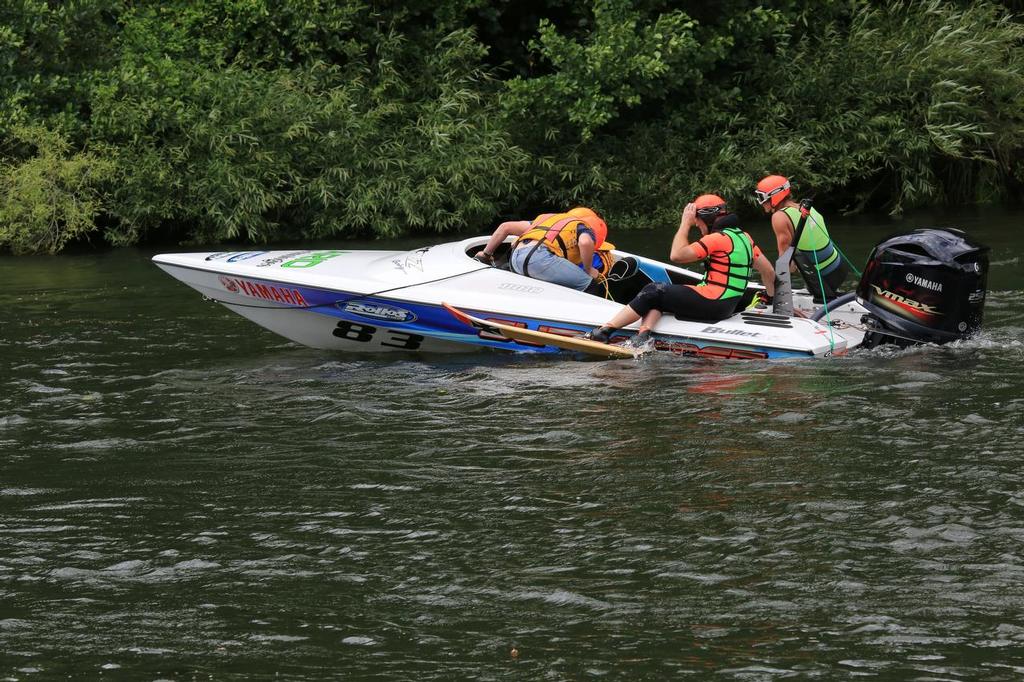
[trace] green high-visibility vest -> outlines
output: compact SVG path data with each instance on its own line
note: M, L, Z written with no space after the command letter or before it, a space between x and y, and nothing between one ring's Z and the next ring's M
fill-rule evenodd
M705 286L709 284L715 284L725 288L717 300L733 298L743 295L751 275L753 260L752 243L740 228L730 227L720 231L732 241L732 247L730 252L724 259L719 257L711 256L707 259L707 268L703 281L697 286Z
M839 253L830 237L823 217L816 209L812 207L803 229L799 244L796 245L796 255L801 257L807 263L815 266L820 271L826 270L840 257ZM791 219L794 229L801 218L799 208L795 207L787 207L781 210Z

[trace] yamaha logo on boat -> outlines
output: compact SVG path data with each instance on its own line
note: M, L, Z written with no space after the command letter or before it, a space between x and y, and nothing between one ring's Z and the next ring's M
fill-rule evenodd
M376 304L355 302L348 302L341 309L345 311L363 317L396 322L410 322L416 319L416 315L410 311L395 307L380 304Z
M943 288L942 284L923 278L911 273L906 273L906 282L914 284L938 292L942 292Z
M223 287L228 291L234 293L238 293L238 286L235 281L230 278L224 276L220 276L219 280Z

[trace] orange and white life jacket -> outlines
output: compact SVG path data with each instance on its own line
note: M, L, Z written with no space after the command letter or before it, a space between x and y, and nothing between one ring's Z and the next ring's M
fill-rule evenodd
M578 265L582 263L578 243L578 229L580 225L585 225L593 231L595 239L595 252L604 244L607 234L607 227L603 220L590 210L578 208L566 213L556 213L542 214L532 221L530 229L517 239L514 247L526 241L539 241L554 254Z

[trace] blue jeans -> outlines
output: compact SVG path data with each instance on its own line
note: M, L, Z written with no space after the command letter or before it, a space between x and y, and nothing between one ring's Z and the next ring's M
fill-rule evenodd
M515 273L523 274L523 263L532 251L528 264L529 277L542 280L576 289L582 291L593 281L591 277L579 267L568 260L555 255L543 245L539 246L535 243L528 243L514 250L509 261L511 268Z

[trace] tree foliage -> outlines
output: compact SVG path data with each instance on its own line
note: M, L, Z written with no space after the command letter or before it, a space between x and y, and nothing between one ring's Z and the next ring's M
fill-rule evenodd
M790 159L769 159L769 165L797 175L822 190L846 192L855 210L882 205L896 213L907 207L936 202L976 202L1003 195L1024 178L1018 155L1024 144L1024 28L992 5L976 4L963 9L934 0L922 3L896 2L885 8L861 6L848 24L828 23L818 33L802 37L784 52L792 65L786 77L760 100L761 125L752 128L745 149L753 151L762 139L796 138L802 141L803 152Z
M18 252L51 251L94 234L116 245L171 238L203 242L484 230L503 217L585 203L603 212L615 228L666 223L693 194L714 189L740 205L757 178L768 172L788 174L827 207L895 212L924 203L994 201L1018 198L1024 185L1024 36L1012 3L894 2L883 8L858 0L697 3L656 0L451 0L384 3L373 0L226 0L135 3L124 0L0 0L0 177L2 181L0 244Z
M104 195L103 187L112 177L114 166L110 161L89 151L73 151L68 141L57 133L42 128L17 126L11 130L8 141L28 147L24 160L0 168L0 243L7 243L15 253L58 252L70 241L88 234L94 229L96 217L103 211Z

